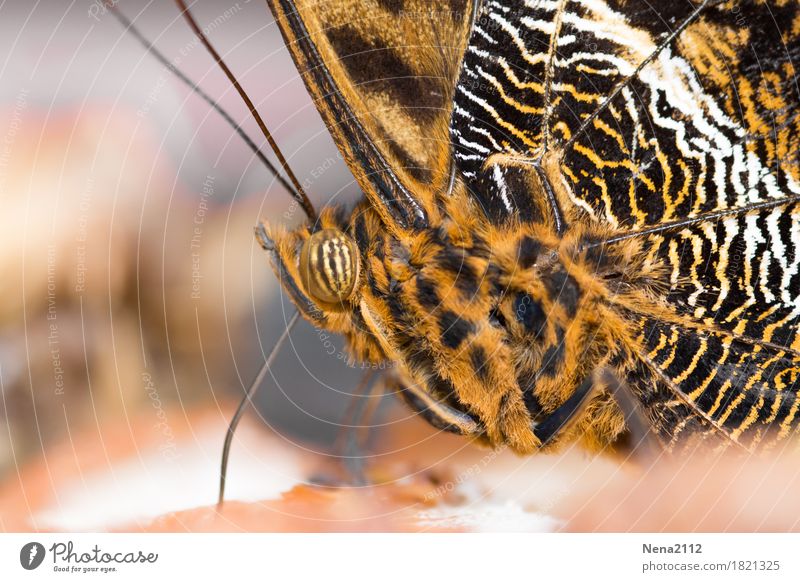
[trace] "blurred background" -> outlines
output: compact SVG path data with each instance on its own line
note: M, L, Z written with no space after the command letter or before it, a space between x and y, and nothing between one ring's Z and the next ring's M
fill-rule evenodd
M293 313L252 233L259 218L294 227L304 218L291 199L223 119L152 57L97 0L54 2L8 0L0 4L0 444L0 531L41 530L373 530L782 531L800 528L800 472L794 455L785 462L702 457L662 460L652 468L608 454L590 458L575 447L558 454L517 457L505 451L486 451L459 437L434 431L389 396L373 395L368 445L355 454L367 456L373 490L302 487L309 482L337 485L337 439L363 372L341 359L342 341L299 322L241 427L232 450L227 499L249 502L215 513L219 459L226 427L237 403ZM200 0L190 5L197 20L247 90L316 206L352 203L360 193L304 89L264 1ZM263 141L247 110L170 1L118 0L117 6L164 55L225 108L259 144Z
M32 2L17 0L0 5L0 183L2 238L0 249L0 382L0 477L7 479L54 444L81 438L103 442L109 427L143 426L167 459L181 455L175 434L180 423L191 427L192 411L212 409L225 421L292 313L261 250L254 242L252 230L259 217L292 226L304 218L291 199L223 119L152 57L99 2ZM252 98L315 204L351 203L360 193L309 99L264 2L204 0L191 7L196 18ZM257 398L264 421L296 448L327 454L361 373L336 356L341 347L339 338L323 336L301 321ZM117 6L165 56L229 111L258 143L264 142L243 104L170 1L121 0ZM223 432L207 451L210 466L217 466ZM209 491L215 487L215 474L210 474Z

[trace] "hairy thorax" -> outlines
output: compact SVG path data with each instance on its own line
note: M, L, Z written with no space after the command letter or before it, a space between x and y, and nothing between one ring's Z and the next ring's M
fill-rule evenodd
M483 427L483 438L495 446L506 445L523 454L544 447L531 427L566 401L595 371L605 367L630 366L630 354L635 353L635 332L626 316L627 306L648 302L648 286L656 268L634 243L615 245L611 255L590 244L601 235L582 228L574 228L565 236L555 237L546 225L514 223L500 228L447 213L437 226L403 236L392 236L369 205L361 204L347 217L330 209L323 214L318 228L347 232L360 256L359 291L338 306L320 302L304 289L299 258L310 235L309 230L269 233L276 246L276 271L301 312L314 324L345 336L354 359L373 363L394 362L402 391L412 384L436 399L471 416ZM577 419L546 447L561 445L579 437L593 450L613 443L624 429L624 422L610 396L596 389Z

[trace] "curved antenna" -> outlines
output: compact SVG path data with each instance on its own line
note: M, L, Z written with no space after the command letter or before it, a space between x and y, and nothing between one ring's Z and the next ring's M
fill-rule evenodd
M235 88L249 110L279 161L281 166L295 188L295 199L300 204L311 221L315 221L316 215L314 208L302 186L289 166L285 158L253 103L238 81L224 61L208 40L203 32L197 24L183 0L175 0L182 14L197 37L202 43Z
M247 134L243 129L223 108L173 64L151 43L125 15L121 13L116 4L106 3L107 8L122 25L146 50L150 54L193 92L210 106L227 122L270 172L302 207L311 222L316 220L316 213L306 197L304 202L303 195L297 192L290 182L286 180L258 146Z
M262 382L267 372L271 367L279 351L299 317L299 312L295 311L277 342L261 367L257 375L239 404L235 413L230 422L224 443L221 462L219 490L217 508L221 508L224 502L224 497L229 457L232 441L235 431L248 404L250 404L255 393Z

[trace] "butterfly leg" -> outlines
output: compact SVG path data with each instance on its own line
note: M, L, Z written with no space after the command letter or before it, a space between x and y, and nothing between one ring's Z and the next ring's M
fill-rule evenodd
M541 443L542 448L553 442L578 419L590 400L593 393L602 386L606 386L613 398L624 414L628 430L631 435L636 456L649 461L659 455L663 449L658 438L651 430L648 422L628 384L618 378L616 374L607 368L587 377L569 399L549 414L536 420L531 424L531 428ZM413 383L401 384L395 378L396 390L406 403L432 425L444 431L475 437L483 435L485 430L482 424L470 414L458 410L432 396L429 392Z
M661 441L651 428L651 424L641 407L638 399L628 383L623 380L612 369L606 368L599 373L600 378L613 398L623 414L630 439L632 455L644 465L650 465L664 453L664 447Z
M531 425L531 429L541 443L542 448L553 442L570 426L580 417L580 413L584 410L597 384L592 374L583 381L575 392L568 399L552 412L545 416L534 420Z
M362 436L371 411L375 410L370 406L375 388L375 381L377 377L373 370L367 370L363 375L358 387L351 397L351 402L344 416L342 429L335 445L336 452L341 461L349 483L354 486L363 486L369 484L364 469L364 457L362 453Z
M438 429L466 436L476 437L482 435L485 431L484 426L476 419L467 413L462 412L432 396L429 391L418 386L413 382L402 383L399 379L393 378L395 390L411 409L419 413L425 420Z
M605 387L623 413L635 456L648 463L660 455L663 449L660 441L650 428L650 424L640 406L637 398L628 384L609 368L603 368L585 379L571 397L555 410L543 418L535 420L532 424L532 430L541 441L543 447L555 440L578 419L590 400L591 395L602 386Z

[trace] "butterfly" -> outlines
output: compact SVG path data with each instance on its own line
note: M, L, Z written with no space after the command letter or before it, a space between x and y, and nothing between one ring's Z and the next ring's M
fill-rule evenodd
M406 402L436 426L528 453L578 439L591 449L615 444L627 426L609 387L617 380L625 384L665 449L700 439L747 448L778 443L797 430L800 296L800 93L796 63L800 63L800 11L795 1L711 0L653 5L643 0L504 0L431 2L376 0L333 2L268 0L290 52L330 132L365 194L353 210L325 209L317 222L290 232L265 224L258 232L284 288L307 321L345 336L356 359L399 362Z
M319 328L343 335L355 360L394 363L399 395L433 426L526 454L579 442L592 451L620 445L638 422L666 452L704 443L747 450L776 447L798 431L800 352L800 92L800 8L795 0L708 0L650 4L645 0L336 0L266 0L311 97L365 196L353 208L327 207L296 230L265 222L255 230L281 284L302 317Z

